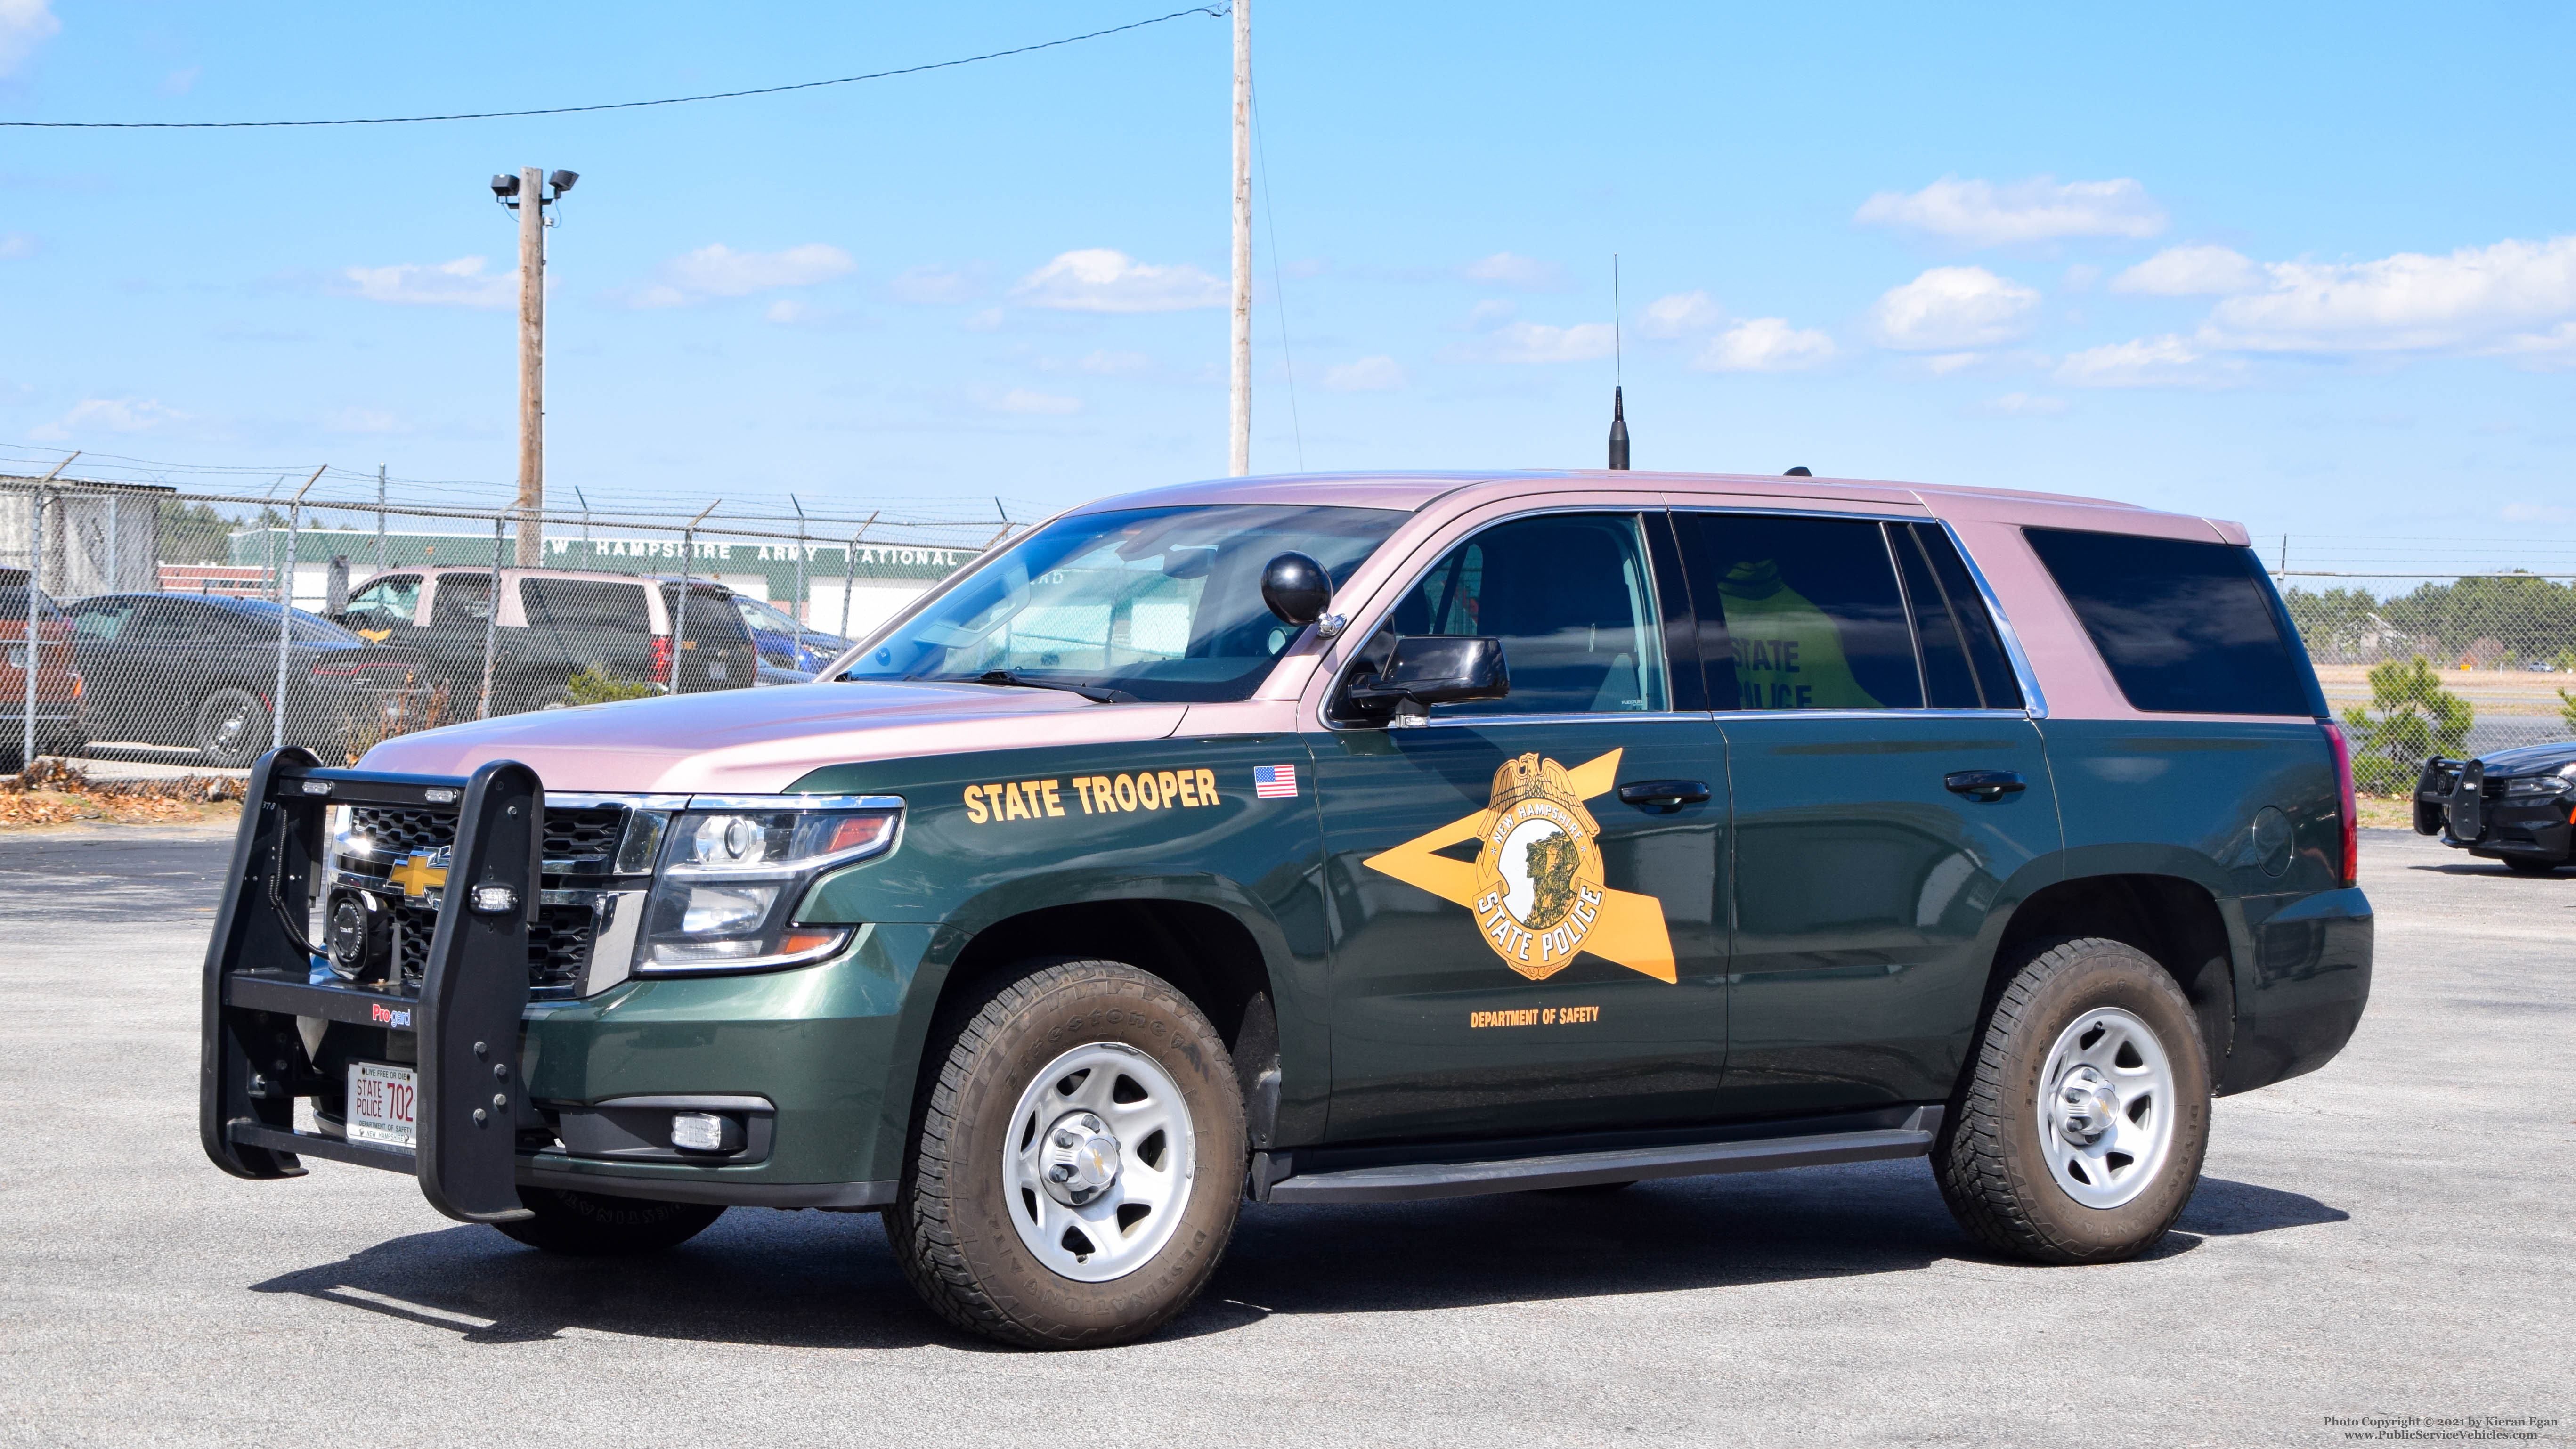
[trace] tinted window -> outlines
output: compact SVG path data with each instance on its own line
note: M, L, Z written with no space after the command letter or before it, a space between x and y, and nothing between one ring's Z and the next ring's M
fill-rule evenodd
M681 626L688 640L719 644L750 644L750 635L733 604L735 596L726 588L693 583L689 588L686 617ZM679 585L665 582L662 586L664 607L674 618L678 615Z
M1987 708L2022 708L2025 700L2002 643L2001 636L1967 567L1946 533L1938 525L1919 523L1909 526L1918 548L1927 556L1962 640Z
M2114 534L2032 528L2025 535L2079 618L2130 704L2141 711L2290 716L2315 713L2304 655L2295 655L2284 637L2271 591L2251 551L2227 545Z
M368 611L382 614L393 620L409 624L415 616L421 581L417 576L398 576L373 580L351 597L347 606L348 611Z
M1861 520L1705 513L1680 515L1693 555L1692 594L1701 618L1704 665L1715 707L1758 710L1918 708L1924 703L1912 628L1881 525Z
M434 592L430 624L435 625L483 624L489 616L490 576L466 575L450 575L439 578Z
M89 602L77 606L70 612L77 638L84 642L108 642L116 639L134 609L134 602L129 599Z
M530 626L578 630L603 630L641 636L649 631L646 591L641 583L537 578L521 580L519 587L522 607Z
M1400 637L1415 635L1480 635L1502 639L1512 687L1504 699L1435 707L1437 716L1661 711L1669 708L1662 633L1638 518L1624 515L1548 515L1498 524L1450 550L1397 605L1363 655L1365 670L1384 660Z

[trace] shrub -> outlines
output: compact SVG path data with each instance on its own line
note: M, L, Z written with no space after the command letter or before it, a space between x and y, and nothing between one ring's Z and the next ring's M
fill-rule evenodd
M2410 792L2426 757L2434 755L2455 756L2463 751L2475 714L2469 702L2441 688L2440 677L2420 654L2408 661L2387 663L2373 668L2368 675L2373 697L2371 710L2348 709L2342 718L2352 746L2356 788L2375 795Z
M586 705L653 697L661 692L657 685L626 680L595 664L569 676L565 689L566 702L573 705Z

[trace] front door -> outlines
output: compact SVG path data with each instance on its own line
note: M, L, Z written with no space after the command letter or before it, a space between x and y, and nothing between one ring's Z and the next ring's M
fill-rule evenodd
M1700 705L1695 660L1669 658L1665 620L1687 611L1662 514L1543 514L1494 524L1448 551L1400 602L1362 653L1361 670L1411 633L1500 637L1512 683L1507 699L1435 708L1420 728L1342 728L1314 739L1334 936L1332 1140L1454 1135L1501 1136L1652 1124L1709 1115L1724 1060L1725 995L1719 918L1726 768L1721 740Z
M1712 512L1677 515L1691 564L1711 691L1732 760L1736 858L1729 1069L1724 1095L1728 1115L1828 1112L1946 1099L1965 1054L1988 974L2000 907L2031 886L2033 862L2058 850L2057 814L2042 749L1982 604L1944 533L1931 524Z

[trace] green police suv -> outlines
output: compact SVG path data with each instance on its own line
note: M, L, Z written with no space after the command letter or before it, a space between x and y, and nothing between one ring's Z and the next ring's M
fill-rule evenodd
M410 1173L440 1210L556 1252L667 1248L736 1206L882 1212L905 1272L951 1323L1019 1345L1110 1344L1164 1324L1209 1280L1243 1203L1369 1203L1921 1156L1970 1235L2037 1264L2116 1261L2155 1244L2195 1190L2213 1099L2321 1067L2356 1027L2373 952L2345 750L2282 606L2235 525L2074 498L1832 480L1611 473L1236 478L1078 507L984 556L803 685L548 711L392 739L342 771L288 749L260 763L205 974L202 1141L216 1164L247 1179L294 1176L310 1156Z

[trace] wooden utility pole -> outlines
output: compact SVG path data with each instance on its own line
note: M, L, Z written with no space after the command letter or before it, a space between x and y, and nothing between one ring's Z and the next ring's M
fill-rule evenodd
M531 166L521 171L518 209L520 285L519 368L520 439L517 507L520 513L515 563L522 568L542 565L544 491L543 486L544 172Z
M1233 28L1233 131L1232 302L1229 475L1242 477L1250 472L1250 438L1252 235L1250 114L1251 90L1249 0L1232 0Z

